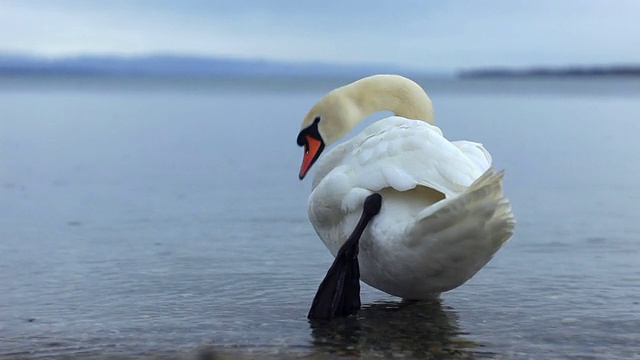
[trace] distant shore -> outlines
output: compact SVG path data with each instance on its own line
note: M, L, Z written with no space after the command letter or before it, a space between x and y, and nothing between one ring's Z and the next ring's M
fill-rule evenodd
M640 66L611 66L607 67L577 67L549 68L541 67L520 69L514 68L503 68L499 67L493 68L476 69L459 71L456 75L460 78L497 78L524 77L528 78L543 77L632 77L640 77Z
M411 77L452 78L466 79L487 78L532 78L601 77L636 78L640 77L640 64L626 64L516 67L495 66L491 67L432 71L404 68L391 64L368 64L305 62L289 62L275 60L169 55L162 54L132 57L100 55L52 58L14 54L4 54L0 52L0 77L21 76L34 76L126 77L199 78L245 78L249 77L274 78L287 78L302 77L315 78L326 77L357 78L379 73L395 73Z

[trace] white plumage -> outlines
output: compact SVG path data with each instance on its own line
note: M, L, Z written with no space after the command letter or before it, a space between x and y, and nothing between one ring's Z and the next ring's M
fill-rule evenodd
M515 223L508 201L502 191L503 173L493 171L491 155L481 144L467 141L450 142L443 135L440 129L426 122L431 119L411 120L397 115L376 122L351 139L335 147L317 161L312 193L309 198L308 216L319 236L334 256L353 230L361 215L364 199L375 192L382 195L382 208L369 224L360 240L359 264L362 281L387 293L407 299L422 299L458 287L477 273L512 235ZM402 101L396 101L392 110L397 114L401 113ZM309 114L322 114L322 104L318 104ZM322 121L329 121L326 115L320 122L320 133L324 138L327 128L322 128ZM342 119L345 124L356 120ZM369 91L368 96L375 96L374 92ZM393 77L393 81L404 82Z

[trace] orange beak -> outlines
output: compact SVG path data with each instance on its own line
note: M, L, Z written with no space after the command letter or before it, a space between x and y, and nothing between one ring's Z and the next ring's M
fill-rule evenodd
M299 178L302 180L306 175L309 170L313 164L318 158L323 147L323 142L309 135L305 135L306 141L304 148L305 150L302 164L300 169Z

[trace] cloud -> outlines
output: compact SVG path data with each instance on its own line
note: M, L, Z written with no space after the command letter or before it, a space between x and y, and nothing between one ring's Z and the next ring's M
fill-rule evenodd
M344 1L302 2L289 0L232 2L228 1L171 1L165 0L113 1L17 0L0 2L0 50L60 56L89 53L112 53L126 55L154 53L178 53L219 56L250 57L302 61L393 63L412 67L445 69L493 65L574 64L640 62L640 48L632 46L639 31L635 14L640 13L640 3L631 0L614 2L567 0L527 2L505 0L469 1Z

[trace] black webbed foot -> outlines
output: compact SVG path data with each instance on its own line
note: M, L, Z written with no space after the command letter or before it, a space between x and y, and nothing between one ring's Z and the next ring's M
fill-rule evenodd
M374 193L366 198L363 207L363 213L355 229L340 249L332 265L328 271L315 296L310 310L308 314L308 319L329 319L348 316L354 314L359 310L361 305L360 296L360 276L358 258L358 245L361 236L369 221L380 212L382 196Z

